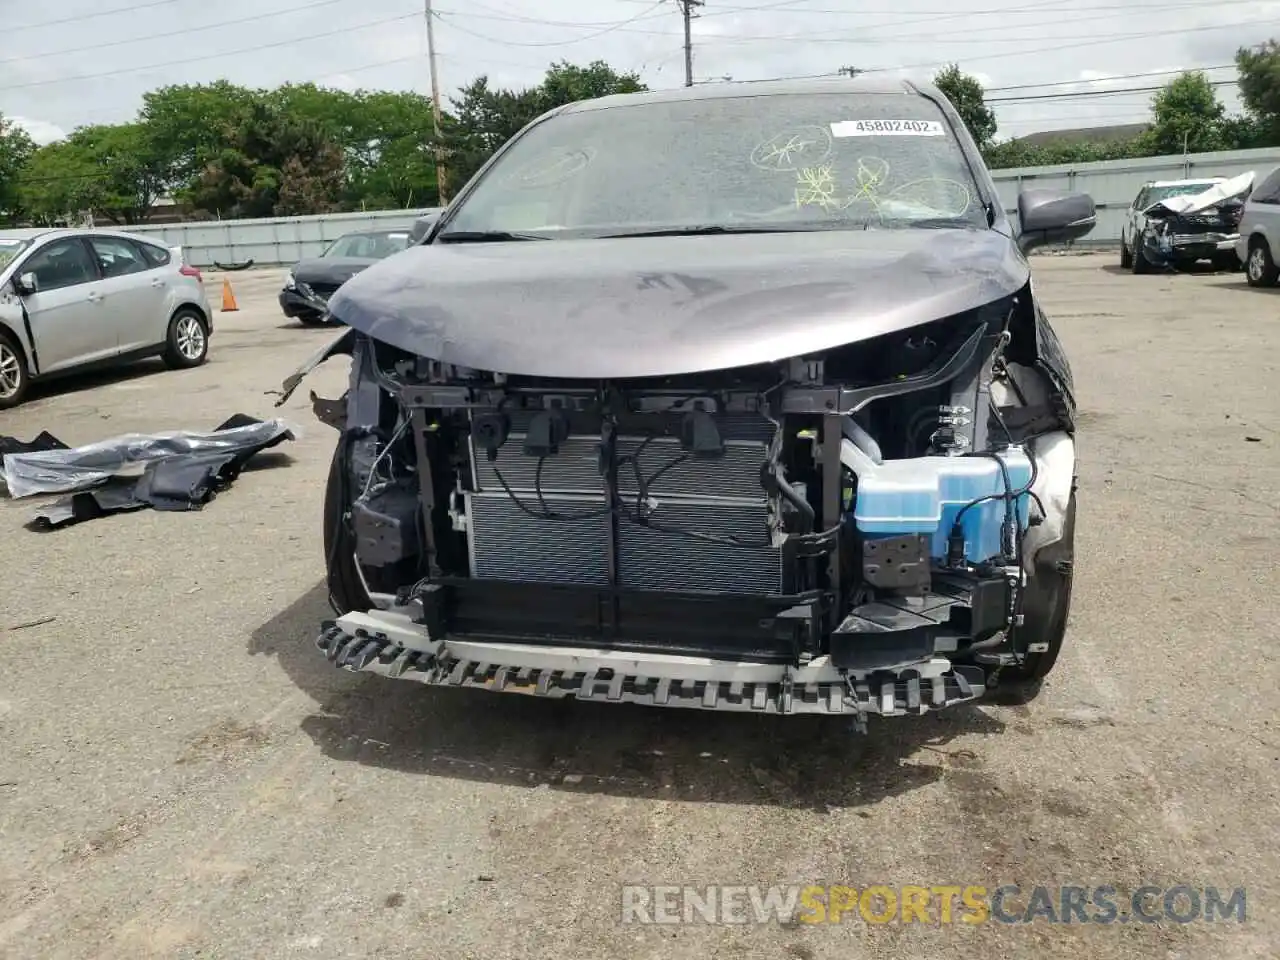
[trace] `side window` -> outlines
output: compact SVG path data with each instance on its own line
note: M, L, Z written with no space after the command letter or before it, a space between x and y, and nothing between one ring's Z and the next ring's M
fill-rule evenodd
M1254 191L1250 198L1254 203L1271 204L1280 204L1280 168L1276 168Z
M1138 210L1144 209L1147 204L1146 199L1149 194L1149 189L1145 188L1139 191L1139 193L1133 204L1133 209Z
M89 241L105 278L114 278L144 271L150 268L137 248L130 242L124 239L109 237L91 237Z
M19 269L20 274L30 272L36 275L39 293L95 281L98 275L88 249L80 238L68 238L52 242L37 252Z
M149 268L153 268L165 265L169 263L171 259L171 255L168 249L152 244L140 242L136 245L142 252L147 262Z

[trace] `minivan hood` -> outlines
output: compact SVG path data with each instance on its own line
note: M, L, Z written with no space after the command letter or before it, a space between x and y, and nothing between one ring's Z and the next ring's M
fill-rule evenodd
M460 366L509 374L600 379L672 375L770 362L870 338L973 309L1019 291L1028 281L1029 266L1011 238L994 229L909 229L428 245L415 247L370 267L347 282L329 301L330 313L351 327L405 351Z

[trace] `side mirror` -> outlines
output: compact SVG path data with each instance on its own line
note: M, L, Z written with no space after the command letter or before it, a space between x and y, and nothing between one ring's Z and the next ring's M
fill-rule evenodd
M34 272L27 272L22 274L14 280L14 287L17 293L21 296L29 296L35 294L38 290L39 285L37 277Z
M1069 193L1048 189L1030 189L1020 193L1018 199L1019 229L1018 246L1024 253L1041 246L1071 241L1089 234L1096 224L1095 203L1090 195L1081 193Z

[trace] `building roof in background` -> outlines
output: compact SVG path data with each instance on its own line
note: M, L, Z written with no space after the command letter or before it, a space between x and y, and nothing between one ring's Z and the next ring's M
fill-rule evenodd
M1149 123L1132 123L1127 124L1063 129L1044 131L1017 138L1022 143L1038 146L1060 145L1070 143L1105 143L1131 139L1148 129Z

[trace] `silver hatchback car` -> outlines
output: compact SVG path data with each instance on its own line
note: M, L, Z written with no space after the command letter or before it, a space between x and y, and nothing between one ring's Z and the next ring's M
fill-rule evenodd
M206 361L213 317L198 268L183 263L180 248L168 248L144 237L119 231L92 229L0 230L0 410L20 404L32 382L90 368L124 363L151 356L162 356L170 368L194 367Z

